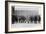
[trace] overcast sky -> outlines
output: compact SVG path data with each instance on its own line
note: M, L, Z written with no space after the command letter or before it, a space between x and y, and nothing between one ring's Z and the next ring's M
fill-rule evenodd
M15 7L14 5L15 11L15 15L17 15L21 16L21 15L26 17L27 16L33 16L38 15L39 8L34 6L20 6L16 5Z

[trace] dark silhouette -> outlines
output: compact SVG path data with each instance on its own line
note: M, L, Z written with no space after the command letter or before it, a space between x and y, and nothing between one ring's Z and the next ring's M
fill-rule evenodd
M40 24L41 18L38 14L37 19L37 20Z
M15 9L13 5L12 7L12 14L16 13L15 12Z
M34 18L32 15L29 20L32 22L33 22Z
M34 16L34 23L37 23L37 16Z
M18 17L13 15L12 16L12 24L14 24L14 22L18 22Z
M19 23L21 20L21 24L22 23L27 19L23 16L22 15L19 19Z

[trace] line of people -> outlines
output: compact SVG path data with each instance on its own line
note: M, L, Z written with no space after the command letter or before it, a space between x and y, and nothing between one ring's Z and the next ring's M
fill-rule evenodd
M12 24L17 23L27 23L25 22L30 23L28 22L32 23L34 20L34 23L37 23L37 20L39 24L41 20L41 19L40 15L32 16L28 17L30 18L28 20L27 18L23 16L18 16L20 17L13 15L12 16Z

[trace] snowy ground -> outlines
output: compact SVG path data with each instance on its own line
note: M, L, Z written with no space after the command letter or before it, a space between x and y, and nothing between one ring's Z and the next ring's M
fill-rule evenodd
M11 25L13 29L14 28L29 28L37 26L40 26L42 24L38 23L15 23Z

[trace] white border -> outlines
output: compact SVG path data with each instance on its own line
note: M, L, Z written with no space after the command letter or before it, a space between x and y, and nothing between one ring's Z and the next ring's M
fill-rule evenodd
M9 31L8 29L9 33L11 31L19 31L28 30L26 29L31 30L39 30L43 29L43 5L41 4L42 5L38 4L27 4L15 3L8 2L8 19L9 17L8 23L8 27ZM19 29L13 28L11 28L11 12L12 14L11 10L11 6L15 6L13 5L23 5L27 6L25 5L30 6L38 6L36 7L40 6L42 8L38 11L40 12L41 10L41 19L42 17L41 21L41 25L39 26L37 26L33 28L25 28L27 29L23 28Z

